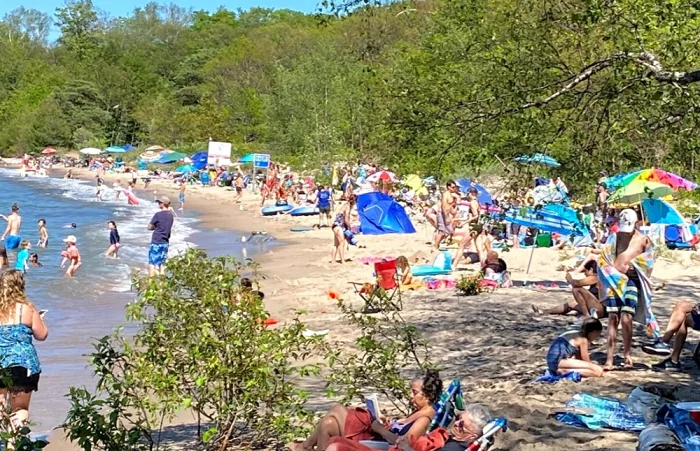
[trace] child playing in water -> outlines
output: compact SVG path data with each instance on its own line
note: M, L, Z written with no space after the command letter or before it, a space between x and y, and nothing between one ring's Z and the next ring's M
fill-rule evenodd
M40 237L40 238L37 244L38 247L45 248L48 246L48 233L46 227L46 223L45 219L40 219L38 222L38 226Z
M116 223L113 221L108 221L108 225L110 232L110 245L106 252L106 256L113 256L113 258L117 258L118 251L120 247L120 237L118 232Z
M61 253L63 257L61 264L61 268L64 268L66 263L70 260L70 264L65 274L69 277L73 277L81 265L82 264L80 254L78 249L76 245L77 240L73 234L64 239L64 241L67 245L66 250Z
M181 205L179 209L181 211L185 210L184 209L185 203L185 196L186 184L184 181L180 183L179 196L179 200Z
M33 267L40 267L44 266L38 261L38 254L34 253L31 253L29 257L29 261Z
M25 273L28 269L27 262L29 258L29 250L32 244L27 240L22 240L20 244L20 250L17 255L17 261L16 259L15 269L21 271Z
M599 338L602 332L602 325L598 319L590 317L584 320L578 333L574 332L568 332L556 338L552 344L549 350L546 358L549 372L553 375L557 374L562 375L573 371L577 372L583 377L603 377L603 368L599 365L591 362L588 351L590 343Z

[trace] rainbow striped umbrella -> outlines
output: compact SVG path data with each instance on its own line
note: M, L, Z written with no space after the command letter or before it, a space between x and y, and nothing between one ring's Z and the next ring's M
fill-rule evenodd
M620 189L626 187L634 182L649 182L658 183L670 187L674 192L680 189L693 190L699 187L695 182L691 181L672 173L660 169L652 168L640 170L607 178L604 182L609 189Z

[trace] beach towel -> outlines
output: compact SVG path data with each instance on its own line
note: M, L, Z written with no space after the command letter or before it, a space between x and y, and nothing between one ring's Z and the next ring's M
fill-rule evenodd
M577 383L581 381L581 376L579 372L573 371L562 375L556 374L552 374L547 368L543 374L535 379L532 383L546 383L551 384L556 383L562 380L569 380Z
M580 393L575 395L566 405L568 408L586 410L594 413L587 415L569 412L557 414L556 419L566 424L577 427L588 428L594 430L601 430L606 428L627 431L640 431L644 429L647 424L644 418L629 411L626 405L622 401L612 398L604 398L584 393Z
M686 451L700 451L700 426L691 417L689 412L670 405L663 405L657 413L657 421L664 424L675 433L681 443Z
M654 267L653 244L647 251L634 259L631 263L640 278L642 290L638 294L638 301L634 321L646 325L648 334L655 338L661 337L658 323L651 309L653 286L647 274ZM628 288L627 282L629 278L626 274L620 273L614 266L617 234L611 234L602 250L598 260L598 275L605 299L613 294L623 300Z
M349 409L344 425L344 434L345 438L355 441L368 440L373 440L376 436L371 429L372 419L370 413L366 409L357 407Z

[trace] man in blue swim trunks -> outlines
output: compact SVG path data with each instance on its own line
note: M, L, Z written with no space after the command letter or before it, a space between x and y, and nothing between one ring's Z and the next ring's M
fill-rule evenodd
M1 218L7 221L7 226L4 232L0 238L0 240L5 240L5 247L10 250L17 249L22 241L20 236L21 222L22 218L19 214L19 207L17 203L14 203L11 208L11 214L8 216L0 215Z
M165 265L168 254L169 242L174 221L174 217L170 205L170 199L166 196L161 196L155 201L159 204L160 211L156 212L148 225L148 229L153 231L151 242L149 249L149 275L152 277L158 274L165 275Z

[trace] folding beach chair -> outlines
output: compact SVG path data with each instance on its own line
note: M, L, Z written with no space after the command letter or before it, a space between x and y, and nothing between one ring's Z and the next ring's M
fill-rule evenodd
M350 282L353 286L356 293L365 301L365 307L362 313L377 313L381 310L381 306L389 306L397 311L402 309L400 286L400 279L398 274L396 260L383 260L374 264L374 268L376 276L376 284L366 283Z

